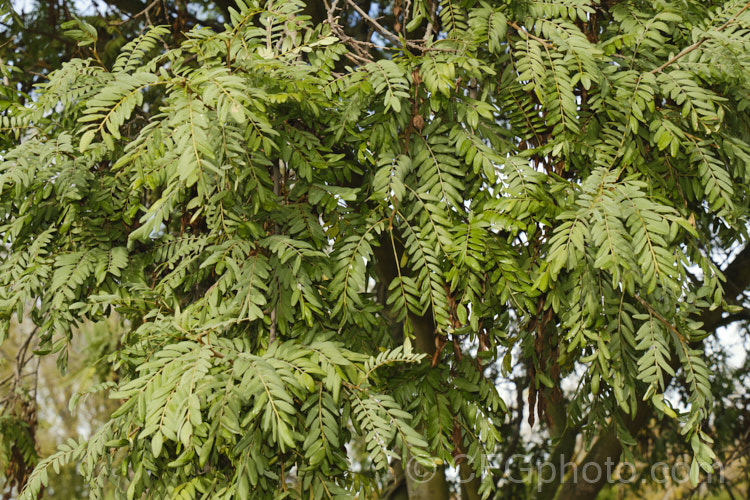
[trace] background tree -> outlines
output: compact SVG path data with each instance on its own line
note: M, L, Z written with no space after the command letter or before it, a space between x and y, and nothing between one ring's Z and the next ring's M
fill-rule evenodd
M116 401L108 399L102 394L88 392L92 387L112 378L111 366L106 359L118 337L119 322L113 320L90 324L76 332L68 353L70 357L66 375L62 377L53 356L34 356L36 338L34 324L26 317L24 322L11 324L8 338L0 349L0 386L3 395L0 425L3 440L0 447L0 492L3 498L13 498L12 492L27 479L39 459L54 453L59 445L72 438L89 435L105 422L117 407ZM51 475L50 487L45 490L45 498L84 498L88 489L85 480L77 473L75 465L71 463ZM68 410L71 398L78 401L75 413Z
M712 471L716 451L732 460L747 447L743 408L731 397L744 391L744 371L729 368L713 337L718 328L747 321L745 292L750 283L747 246L749 7L745 2L599 2L571 0L540 2L417 1L385 3L344 0L327 3L269 2L210 3L112 2L102 12L76 19L69 4L48 2L31 19L68 20L51 52L65 64L51 72L29 70L40 61L3 52L4 89L0 219L5 248L0 265L0 317L4 326L28 313L36 327L37 355L55 354L63 367L76 325L119 315L124 331L110 360L117 377L100 388L121 405L90 439L74 441L39 463L23 494L31 499L47 481L47 468L77 461L96 498L109 483L119 495L235 497L286 495L449 498L444 465L458 466L462 498L517 495L519 486L502 477L514 454L606 464L606 460L691 457L690 478ZM529 476L527 494L539 498L594 498L606 483ZM33 46L36 39L22 17L8 16L9 47ZM547 433L537 450L519 434L524 417ZM360 468L351 466L345 446L357 442L367 455ZM496 388L512 379L517 397L504 401ZM737 419L711 416L718 407ZM415 462L429 479L415 480Z

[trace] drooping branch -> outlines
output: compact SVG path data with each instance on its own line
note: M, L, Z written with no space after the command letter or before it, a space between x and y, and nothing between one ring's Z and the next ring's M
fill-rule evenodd
M735 303L736 299L750 286L750 243L739 253L723 272L726 278L725 293L729 303ZM608 460L614 461L615 467L619 462L622 451L622 445L617 437L616 425L612 424L602 432L582 461L583 464L596 463L600 468L604 467ZM556 494L547 498L558 500L594 500L601 489L606 483L605 479L592 483L581 481L575 481L570 477L560 485ZM733 316L738 319L744 319L748 317L747 313L740 313L724 318L722 309L718 308L713 310L705 310L698 319L703 322L703 329L709 333L713 333L720 327L729 324L728 318ZM625 428L632 434L636 433L653 415L653 407L640 400L637 407L636 416L625 420ZM679 362L675 358L671 363L675 368L679 366Z

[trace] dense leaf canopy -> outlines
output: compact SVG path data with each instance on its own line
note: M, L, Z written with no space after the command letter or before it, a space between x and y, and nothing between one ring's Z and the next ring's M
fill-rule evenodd
M117 377L99 387L122 405L89 440L72 441L37 466L22 497L33 498L47 480L48 469L73 460L91 481L93 499L111 484L126 498L261 498L282 495L324 498L379 494L396 457L429 469L448 464L474 470L479 480L464 484L464 495L490 496L501 487L497 453L512 453L512 425L523 416L523 398L512 412L497 390L498 381L522 378L530 422L545 427L552 443L611 433L615 459L634 450L636 430L652 415L669 423L694 456L690 477L712 471L713 359L704 339L743 310L737 298L750 282L739 259L727 287L716 257L738 252L746 238L750 176L750 13L744 1L708 2L558 0L503 2L417 0L384 6L389 24L383 25L353 0L332 3L321 19L308 15L301 1L243 1L231 9L223 27L196 27L175 38L170 27L150 27L107 57L96 52L99 31L84 19L70 21L66 35L93 52L60 65L27 96L6 82L2 105L0 167L0 340L14 318L31 317L37 326L38 355L57 355L61 367L77 326L117 315L127 330L110 359ZM365 469L353 469L346 446L362 442ZM358 19L371 33L359 39L340 19ZM410 486L414 499L435 480ZM5 79L13 82L15 65L3 64ZM551 494L568 499L565 483Z

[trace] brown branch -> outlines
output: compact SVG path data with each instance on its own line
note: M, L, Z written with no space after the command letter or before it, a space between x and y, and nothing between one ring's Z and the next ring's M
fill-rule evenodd
M377 32L390 41L398 45L402 45L399 37L380 24L377 20L368 15L363 9L352 0L346 0L346 3L350 5L362 18L365 21L373 27ZM424 52L425 49L422 45L408 40L404 40L407 47L414 48Z
M636 300L644 306L651 315L655 317L669 330L673 333L684 343L688 342L680 331L667 319L662 315L638 294L636 292L635 296Z
M373 27L383 36L394 43L400 44L400 40L399 37L380 24L377 20L368 15L363 9L352 0L345 0L365 21Z
M343 43L349 45L353 50L353 52L346 51L345 56L356 65L372 63L375 61L369 57L369 48L373 48L374 44L358 40L346 34L343 29L338 23L339 17L335 15L338 5L339 0L334 0L329 4L328 0L324 0L324 4L327 16L327 22L331 29L332 33L338 37Z
M408 40L402 40L370 16L352 0L344 0L353 7L360 16L386 39L396 44L396 47L380 45L364 40L360 40L348 35L338 23L339 16L334 15L337 8L338 0L334 0L329 6L328 0L324 0L327 13L327 22L331 28L331 32L354 51L343 54L356 64L365 64L374 62L369 53L369 49L386 50L398 50L406 47L417 50L423 53L430 52L438 52L457 53L462 52L457 49L432 46L428 47L424 43L430 38L426 36L418 41ZM445 40L437 40L440 42Z
M516 22L508 21L507 24L517 30L519 34L521 34L527 37L537 41L541 44L546 48L552 48L552 45L546 40L536 36L529 32L524 28L520 27Z
M120 26L138 18L144 16L148 25L153 25L149 13L149 11L157 5L161 0L153 0L150 4L146 5L143 9L136 13L128 15L128 19L108 23L112 26Z

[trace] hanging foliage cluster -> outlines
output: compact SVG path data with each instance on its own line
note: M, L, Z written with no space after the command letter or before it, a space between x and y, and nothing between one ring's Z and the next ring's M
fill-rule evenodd
M750 156L748 133L750 17L743 2L617 2L555 0L534 2L414 1L401 26L377 28L383 48L349 40L332 15L322 24L311 23L299 1L239 1L223 31L195 27L175 49L163 49L167 28L154 27L124 46L110 68L95 59L74 59L53 72L26 107L7 100L0 122L5 147L0 154L0 339L14 317L29 315L38 326L39 355L54 354L63 368L72 333L83 320L101 321L116 312L128 328L111 360L118 379L99 387L122 405L89 440L72 441L38 465L22 497L34 499L52 469L73 460L91 481L93 499L111 482L126 498L257 498L279 494L320 498L376 494L382 476L351 469L346 446L355 438L363 441L370 471L385 474L393 457L415 460L428 469L451 463L462 453L481 480L479 495L489 496L497 484L492 469L507 411L487 367L506 377L519 364L529 376L530 417L555 428L550 406L567 402L565 420L592 431L613 424L622 443L634 440L622 420L645 410L675 421L694 452L691 479L712 464L711 437L703 430L712 406L709 371L702 345L701 312L725 306L721 273L710 257L715 247L730 248L742 241L747 221ZM82 44L96 44L97 30L79 19L68 33ZM689 395L681 408L664 395L674 376L684 381ZM572 376L577 390L563 394L560 382Z

